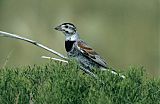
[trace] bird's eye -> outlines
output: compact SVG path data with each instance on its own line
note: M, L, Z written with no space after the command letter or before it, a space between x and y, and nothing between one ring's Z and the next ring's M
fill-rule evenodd
M69 31L64 31L68 34L69 34Z
M67 24L65 27L66 28L68 28Z

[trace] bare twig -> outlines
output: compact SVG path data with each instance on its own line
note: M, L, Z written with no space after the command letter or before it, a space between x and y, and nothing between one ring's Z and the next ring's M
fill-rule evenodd
M110 71L109 69L108 72L109 70L112 74L117 75L124 79L127 78L123 75L121 75L121 74L116 72L112 70Z
M67 63L68 63L68 61L56 58L49 57L45 56L41 56L41 58L48 59L49 59L62 62Z
M6 32L0 31L0 36L8 37L17 39L25 41L35 45L48 51L64 59L68 59L68 58L57 52L52 49L49 48L35 41L31 40L27 38L22 37L15 34L13 34Z
M33 93L31 91L30 95L29 104L34 104Z
M20 93L20 91L16 96L15 100L15 104L18 104Z
M13 51L14 50L10 51L6 58L5 62L4 63L3 68L5 68L8 62L11 55Z

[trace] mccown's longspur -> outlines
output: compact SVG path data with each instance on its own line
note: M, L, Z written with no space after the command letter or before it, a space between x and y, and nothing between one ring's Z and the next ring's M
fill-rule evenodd
M70 57L75 58L78 62L80 66L80 67L82 70L96 78L98 77L93 73L92 69L95 67L95 68L103 70L108 70L109 72L109 67L108 65L100 56L96 51L95 53L95 50L89 46L84 41L79 38L79 35L75 26L71 23L64 23L56 27L55 28L55 29L64 33L65 37L65 48L67 52L68 57ZM112 70L110 72L114 74L119 75L118 73ZM125 76L121 75L120 76L120 77L125 78Z

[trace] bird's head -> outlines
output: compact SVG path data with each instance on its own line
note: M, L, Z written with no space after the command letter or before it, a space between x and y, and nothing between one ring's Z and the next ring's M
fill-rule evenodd
M55 26L55 30L57 30L63 32L65 36L66 40L70 40L73 41L77 39L78 39L78 34L75 26L71 23L64 23L60 25L56 27Z
M76 27L71 23L64 23L54 28L57 29L55 30L62 31L64 34L71 35L76 33Z

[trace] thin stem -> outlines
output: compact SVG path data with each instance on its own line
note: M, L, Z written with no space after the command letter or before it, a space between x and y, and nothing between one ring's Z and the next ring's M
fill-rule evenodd
M17 39L25 41L35 45L50 52L66 60L67 58L68 60L68 58L57 52L52 49L48 48L48 47L41 44L37 42L30 39L19 36L20 35L13 34L6 32L0 31L0 36L8 37Z
M41 56L41 58L47 59L51 59L56 61L65 62L63 63L68 63L68 61L56 58L49 57L45 56Z

